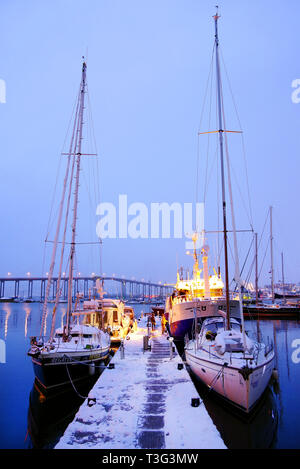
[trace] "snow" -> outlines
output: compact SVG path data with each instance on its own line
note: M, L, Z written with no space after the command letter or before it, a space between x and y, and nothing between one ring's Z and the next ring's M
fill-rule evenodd
M145 427L145 403L149 404L149 393L153 393L153 388L164 389L158 393L163 393L164 404L159 404L165 409L159 417L164 424L158 433L164 435L164 443L162 447L177 449L226 448L217 430L209 416L203 404L198 407L191 407L191 398L199 396L185 368L178 370L177 365L183 361L177 354L171 359L169 355L156 359L152 351L143 351L143 336L148 334L144 317L139 324L138 330L130 335L130 340L125 340L125 359L121 358L120 350L116 353L111 362L116 366L112 369L106 369L101 376L89 394L97 399L95 404L89 408L86 400L79 409L73 421L68 427L55 449L77 448L110 449L127 449L142 448L140 435L149 429ZM168 355L169 345L166 336L162 336L158 326L152 337L153 349L157 346L160 350L164 349ZM151 363L155 363L156 371L149 372L149 358ZM152 391L147 390L151 384Z

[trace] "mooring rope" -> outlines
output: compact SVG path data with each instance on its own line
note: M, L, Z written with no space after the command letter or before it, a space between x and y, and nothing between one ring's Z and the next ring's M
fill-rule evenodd
M87 399L89 397L87 396L83 396L79 393L75 387L75 386L72 380L69 372L68 366L66 363L66 367L69 379L72 386L75 392L79 397L83 399Z
M224 363L221 368L213 379L209 385L207 385L209 389L207 394L212 390L213 390L214 383L218 380L220 376L223 371L223 370L227 365L227 363ZM199 407L203 402L204 400L202 399L199 404Z

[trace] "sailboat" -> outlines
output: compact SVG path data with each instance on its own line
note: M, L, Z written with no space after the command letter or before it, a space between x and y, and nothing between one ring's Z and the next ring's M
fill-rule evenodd
M235 263L235 279L238 285L240 314L239 320L230 317L227 242L226 194L225 188L224 151L224 135L227 131L224 124L223 101L219 57L218 18L218 9L214 17L215 29L215 48L217 91L218 122L219 128L216 132L219 138L219 147L222 189L223 224L225 269L226 311L219 310L219 317L212 317L204 319L200 324L195 313L195 335L193 339L188 341L185 347L186 361L193 373L211 389L244 412L249 413L254 407L263 393L267 386L274 368L274 353L272 345L257 342L249 338L245 332L240 274L235 219L234 214L228 154L226 150L228 185L231 207ZM199 324L201 328L199 333Z
M270 250L271 266L270 270L271 276L271 304L263 301L259 301L258 296L258 258L257 237L256 233L255 252L255 259L256 273L255 290L256 294L255 303L244 305L244 315L248 318L284 318L300 318L300 305L291 303L286 298L284 284L284 272L283 253L281 253L282 281L282 290L281 301L275 301L276 297L276 294L274 290L274 278L273 245L273 233L272 218L273 208L272 205L269 209L270 225Z
M74 314L78 307L81 298L77 295L75 303L73 296L73 282L78 210L78 197L82 156L90 155L82 152L82 147L86 86L86 75L87 65L83 60L80 87L75 112L72 134L68 153L64 154L67 158L66 169L64 179L56 229L43 307L41 328L39 338L31 337L31 346L27 355L31 356L36 378L44 388L51 388L72 383L82 379L93 373L96 364L108 358L110 347L110 335L94 326L79 323ZM71 230L71 237L70 250L68 258L68 296L66 316L66 322L61 328L55 329L56 313L61 290L60 286L62 275L62 271L67 230L69 226ZM58 244L61 246L55 303L52 314L50 338L46 340L43 336L47 316L49 297L57 253ZM73 211L71 227L69 221L69 215L72 195L73 194ZM63 240L59 243L63 215L64 213Z

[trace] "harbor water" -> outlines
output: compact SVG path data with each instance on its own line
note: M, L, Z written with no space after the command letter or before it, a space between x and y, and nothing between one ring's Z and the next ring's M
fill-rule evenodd
M27 355L31 336L39 335L41 323L41 305L37 303L0 303L0 335L2 350L0 369L0 448L51 448L55 445L72 419L92 386L101 375L101 368L77 389L77 394L71 386L63 393L46 396L35 381L31 359ZM264 338L268 336L275 346L278 379L270 384L255 412L248 418L234 412L199 382L195 381L197 389L209 414L220 433L227 448L278 448L295 449L300 447L300 361L300 323L295 320L264 320L259 322L259 331ZM133 305L137 317L150 310L150 305ZM246 321L246 328L250 335L257 333L257 321ZM57 326L60 326L67 308L62 304L59 308L57 316ZM47 335L51 317L50 308L44 333ZM109 396L107 396L107 404L109 413Z

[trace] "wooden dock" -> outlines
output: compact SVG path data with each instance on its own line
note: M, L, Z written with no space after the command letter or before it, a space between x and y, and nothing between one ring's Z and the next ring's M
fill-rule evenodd
M56 447L58 449L74 448L109 449L199 449L226 448L203 404L195 408L191 404L192 398L199 398L198 394L177 352L171 350L172 345L158 329L153 332L150 340L151 350L143 351L143 337L148 333L141 320L140 326L135 333L130 334L130 340L125 340L124 353L119 349L110 363L115 368L106 368L89 395L97 400L90 408L87 400L82 404L73 421L68 427Z

